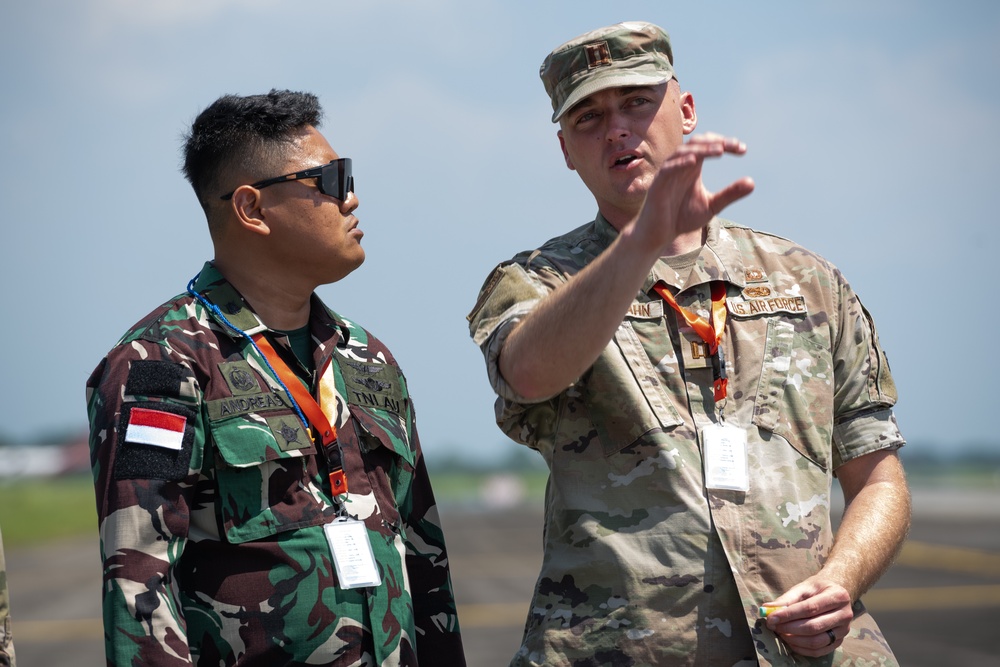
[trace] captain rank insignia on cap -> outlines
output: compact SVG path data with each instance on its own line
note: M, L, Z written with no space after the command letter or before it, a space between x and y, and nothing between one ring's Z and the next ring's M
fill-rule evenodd
M596 42L597 43L588 44L584 46L588 63L588 68L592 69L598 67L607 66L611 65L612 61L611 53L608 45L606 41Z

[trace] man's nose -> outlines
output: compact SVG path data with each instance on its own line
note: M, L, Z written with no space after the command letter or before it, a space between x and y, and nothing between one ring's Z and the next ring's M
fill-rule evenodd
M359 200L356 194L352 191L350 191L342 202L340 207L343 214L349 214L359 207Z
M625 115L617 111L612 111L605 114L606 126L606 137L609 142L613 142L622 138L626 137L631 133Z

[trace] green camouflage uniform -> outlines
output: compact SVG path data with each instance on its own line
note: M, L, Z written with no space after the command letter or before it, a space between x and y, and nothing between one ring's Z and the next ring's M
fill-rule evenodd
M832 474L840 464L862 455L903 445L891 409L897 395L870 317L839 271L825 260L784 239L715 219L709 225L707 242L689 272L679 275L662 260L655 265L609 345L582 378L556 397L531 403L516 394L498 373L497 357L509 332L546 294L568 280L609 246L617 232L601 217L497 268L485 284L470 318L471 334L484 353L497 400L497 422L508 436L539 451L548 465L543 563L528 616L522 646L511 664L555 667L669 665L893 665L896 661L877 626L859 601L850 634L834 654L815 660L793 655L758 618L758 607L819 570L834 542L830 513ZM660 279L672 287L681 306L708 317L713 279L726 282L728 320L722 345L728 362L729 398L720 402L726 422L746 429L751 480L748 492L705 489L699 429L718 420L711 367L702 339L651 290Z
M465 665L443 536L416 432L413 409L402 373L384 345L356 324L329 311L314 294L309 328L315 346L313 388L337 428L349 493L332 498L322 446L313 443L259 352L220 321L222 316L250 335L267 329L212 264L207 264L193 288L220 309L214 313L187 293L158 308L133 328L97 367L87 385L91 446L104 571L103 604L108 665L405 665ZM323 526L336 516L339 506L365 523L383 583L375 588L339 588ZM183 439L179 450L132 443L124 435L137 408L183 417ZM296 364L284 336L268 334L290 366ZM317 386L335 387L326 404Z
M2 539L0 535L0 667L12 667L16 664L11 626L9 598L5 560Z

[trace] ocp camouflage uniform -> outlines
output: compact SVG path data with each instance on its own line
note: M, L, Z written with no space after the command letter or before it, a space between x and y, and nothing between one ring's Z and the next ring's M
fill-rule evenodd
M12 667L16 665L10 614L10 606L5 559L3 547L2 536L0 536L0 667Z
M259 353L188 293L156 309L129 332L99 365L88 382L91 446L104 569L103 602L108 665L418 665L465 665L443 536L415 428L413 408L402 373L383 344L358 325L331 312L313 295L309 328L315 346L312 388L338 432L349 493L332 498L322 446L316 447ZM323 526L334 518L340 506L364 521L383 581L379 587L339 588ZM266 328L230 284L208 263L194 286L236 326L251 335ZM185 418L180 450L132 443L124 437L133 410L162 411ZM283 336L268 334L289 365L296 363Z
M834 654L815 660L793 655L757 617L758 607L819 570L834 542L830 513L832 474L840 464L862 455L903 445L891 411L897 395L872 321L839 271L825 260L784 239L715 219L709 224L707 244L682 276L661 260L654 267L610 343L593 366L573 386L546 401L530 402L517 395L498 373L498 355L513 326L549 292L564 283L607 248L617 233L602 217L498 267L485 284L469 322L473 339L483 350L497 401L497 422L508 436L541 452L550 470L545 512L544 556L520 649L511 665L583 666L612 665L893 665L896 661L873 620L859 601L850 634ZM728 319L723 343L729 378L729 398L721 402L725 421L748 432L749 492L705 489L699 431L719 418L712 390L713 373L702 339L651 290L660 279L676 291L679 304L707 319L713 279L726 282Z

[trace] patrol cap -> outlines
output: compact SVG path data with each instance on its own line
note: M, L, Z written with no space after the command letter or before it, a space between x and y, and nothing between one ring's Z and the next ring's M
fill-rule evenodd
M588 96L607 88L627 86L659 85L675 77L672 65L673 56L668 34L661 28L648 22L624 22L586 33L558 47L545 58L539 73L554 110L551 122L557 122L567 110Z

